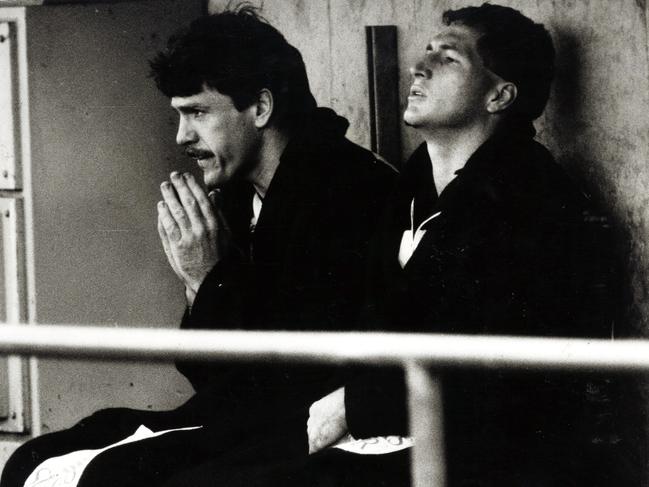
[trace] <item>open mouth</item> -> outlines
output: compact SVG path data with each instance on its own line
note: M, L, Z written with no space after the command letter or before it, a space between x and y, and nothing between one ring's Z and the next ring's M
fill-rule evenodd
M189 148L185 150L185 154L193 159L198 162L213 157L213 153L209 151Z
M412 86L410 89L409 96L414 97L421 97L425 96L422 90L416 86Z

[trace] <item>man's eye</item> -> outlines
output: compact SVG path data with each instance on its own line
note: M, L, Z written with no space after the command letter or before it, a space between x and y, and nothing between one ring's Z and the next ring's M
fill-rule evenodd
M204 111L200 110L193 110L191 114L193 118L201 118L205 113Z

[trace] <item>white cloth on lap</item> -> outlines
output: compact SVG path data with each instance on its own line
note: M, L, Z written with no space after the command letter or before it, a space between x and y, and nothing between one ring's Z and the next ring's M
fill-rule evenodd
M332 446L339 449L353 453L368 455L378 455L391 453L412 447L415 441L410 437L394 436L385 436L362 439L354 439L351 435L347 435Z

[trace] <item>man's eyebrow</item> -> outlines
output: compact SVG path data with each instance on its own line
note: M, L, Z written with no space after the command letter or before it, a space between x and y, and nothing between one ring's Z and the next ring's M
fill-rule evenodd
M176 105L177 106L172 105L172 107L176 110L180 112L189 112L199 110L206 110L207 106L203 104L199 103L188 103L190 104Z
M447 51L449 50L462 54L463 51L461 49L456 43L445 41L440 44L436 45L439 50L443 50ZM427 50L432 50L433 48L433 42L432 42L427 45Z

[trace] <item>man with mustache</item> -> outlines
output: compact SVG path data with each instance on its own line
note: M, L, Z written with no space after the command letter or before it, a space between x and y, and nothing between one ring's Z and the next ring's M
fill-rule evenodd
M356 321L364 293L365 258L369 240L394 180L394 170L345 138L348 122L328 108L318 108L311 93L302 56L278 31L257 16L254 10L246 7L202 18L169 40L168 48L151 62L154 80L179 115L177 141L201 169L205 188L189 173L174 172L161 186L163 199L158 205L158 231L170 265L184 286L187 304L181 328L205 329L290 330L345 330ZM182 362L177 367L191 382L197 393L176 411L160 412L108 409L85 419L71 429L36 439L19 448L3 472L2 487L21 487L30 473L38 483L40 466L46 459L81 450L102 448L131 436L141 424L160 435L107 449L94 458L82 472L79 487L120 486L199 485L188 473L211 461L201 479L235 486L238 472L250 472L308 454L306 427L309 403L342 385L341 371L333 367L287 365L283 363L217 364Z
M542 114L549 96L554 69L554 51L548 31L512 8L488 4L444 12L442 31L430 37L410 72L413 78L403 119L425 139L403 169L382 235L379 256L374 262L372 327L381 322L387 331L499 335L611 337L613 305L609 256L611 252L606 222L593 214L592 205L561 170L545 147L534 141L533 121ZM442 371L441 375L448 479L451 486L548 486L639 485L629 456L626 470L610 454L625 443L610 427L612 397L599 376L486 370ZM409 485L408 449L387 448L384 455L363 455L363 446L345 440L346 435L376 443L379 437L393 435L393 445L407 445L408 427L402 371L382 371L364 374L313 404L307 428L312 456L302 484L348 486Z

